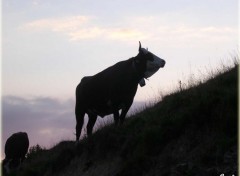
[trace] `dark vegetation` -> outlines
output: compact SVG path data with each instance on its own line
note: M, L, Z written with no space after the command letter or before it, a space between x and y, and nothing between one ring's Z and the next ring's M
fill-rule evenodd
M223 174L228 175L237 175L237 145L238 123L238 64L234 68L228 69L206 81L197 85L193 85L186 89L180 89L174 93L164 97L163 100L141 112L127 119L122 127L117 127L113 125L108 125L94 133L91 137L85 138L77 145L72 141L64 141L52 148L47 150L37 146L32 147L28 153L26 161L17 175L22 176L51 176L55 175L64 176L70 175L93 176L136 176L166 176L170 175L175 176L202 176L219 175Z

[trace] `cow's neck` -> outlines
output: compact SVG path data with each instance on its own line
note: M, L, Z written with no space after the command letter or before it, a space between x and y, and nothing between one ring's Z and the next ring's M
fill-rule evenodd
M144 78L141 73L140 74L136 67L136 64L133 58L132 60L132 66L134 73L135 76L134 76L136 80L141 87L145 86L146 83L145 82Z

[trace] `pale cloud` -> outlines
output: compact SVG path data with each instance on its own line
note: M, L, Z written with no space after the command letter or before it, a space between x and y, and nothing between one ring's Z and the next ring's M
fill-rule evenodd
M143 34L145 34L146 38L152 41L158 41L165 45L170 45L173 47L181 47L179 48L185 47L185 44L191 44L200 47L199 45L205 45L205 46L209 43L219 43L229 42L233 40L238 33L237 27L231 27L224 25L219 26L203 24L199 23L200 24L192 24L187 21L189 20L184 20L186 17L180 14L173 14L169 17L168 15L156 16L148 16L132 17L127 20L127 25L133 27L139 31ZM176 21L177 18L182 19Z
M225 42L232 39L233 35L237 35L237 29L232 28L223 26L218 27L214 26L194 26L187 24L176 24L166 21L166 19L155 16L137 17L123 20L121 24L116 27L107 27L96 23L100 21L97 17L83 16L69 16L71 17L42 19L30 22L22 26L21 29L41 32L42 31L49 31L61 33L68 36L69 41L79 41L89 39L94 39L99 38L109 40L118 40L127 41L146 40L160 40L164 42L171 42L175 43L177 47L185 42L193 42L197 40L208 42Z
M33 0L32 3L34 6L40 5L39 4L39 0Z
M68 37L69 36L71 41L76 41L84 39L90 39L99 37L106 33L106 30L98 27L93 27L91 28L86 28L75 30L71 32L68 33Z
M147 38L149 38L149 35L145 35L144 33L139 30L134 29L120 28L121 29L117 29L109 30L108 35L109 33L108 38L111 39L128 40L137 39L141 40Z
M102 38L112 40L125 40L123 41L130 40L141 40L146 38L149 37L141 32L141 31L133 29L123 28L109 28L91 27L93 28L82 29L71 32L68 34L70 38L71 41L76 41L85 39L89 39Z
M207 48L205 47L210 47L214 45L216 46L222 44L224 45L230 42L233 42L237 35L237 29L232 27L232 28L224 26L217 27L215 26L194 26L186 24L182 25L161 25L160 27L156 27L154 31L150 31L148 32L152 34L152 40L158 41L162 43L162 45L174 48L184 48L189 47L189 46L198 48L200 47Z
M148 37L148 35L146 35L142 32L133 28L129 27L130 28L122 27L110 27L98 26L94 25L94 19L98 19L96 17L82 16L70 16L72 17L58 18L42 19L33 21L25 24L19 29L24 30L29 30L37 32L46 31L59 32L64 34L68 36L70 41L75 41L87 39L102 38L113 40L119 40L144 39Z
M25 24L21 27L21 29L32 30L40 30L38 31L45 30L49 30L57 32L67 32L74 31L80 28L89 21L90 21L91 17L87 16L70 16L72 17L58 18L53 18L36 20Z
M53 133L54 132L50 129L41 129L39 132L39 134L44 135L52 135Z
M232 28L228 27L218 27L212 26L194 27L186 25L182 25L178 26L175 26L164 28L165 29L161 31L164 32L168 31L172 34L188 34L190 35L194 33L197 34L207 35L211 34L213 35L233 33L237 31L236 30Z
M179 39L187 41L192 40L199 40L207 42L206 41L211 42L209 41L216 42L224 42L228 40L232 40L233 35L236 35L237 33L237 29L235 29L227 27L218 27L210 26L198 27L184 26L180 26L180 27L170 30L169 30L171 34L175 36L176 39Z

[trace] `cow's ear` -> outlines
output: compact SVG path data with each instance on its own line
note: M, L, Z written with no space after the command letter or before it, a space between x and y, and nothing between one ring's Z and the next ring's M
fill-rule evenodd
M141 42L139 40L139 52L141 52Z

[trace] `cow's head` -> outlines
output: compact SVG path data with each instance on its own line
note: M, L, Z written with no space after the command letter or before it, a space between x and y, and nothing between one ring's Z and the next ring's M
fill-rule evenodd
M135 66L139 73L141 74L142 78L148 78L152 76L153 74L157 72L159 68L164 67L165 63L165 61L152 53L146 49L141 47L141 43L139 41L139 52L137 56L134 61L135 62Z

